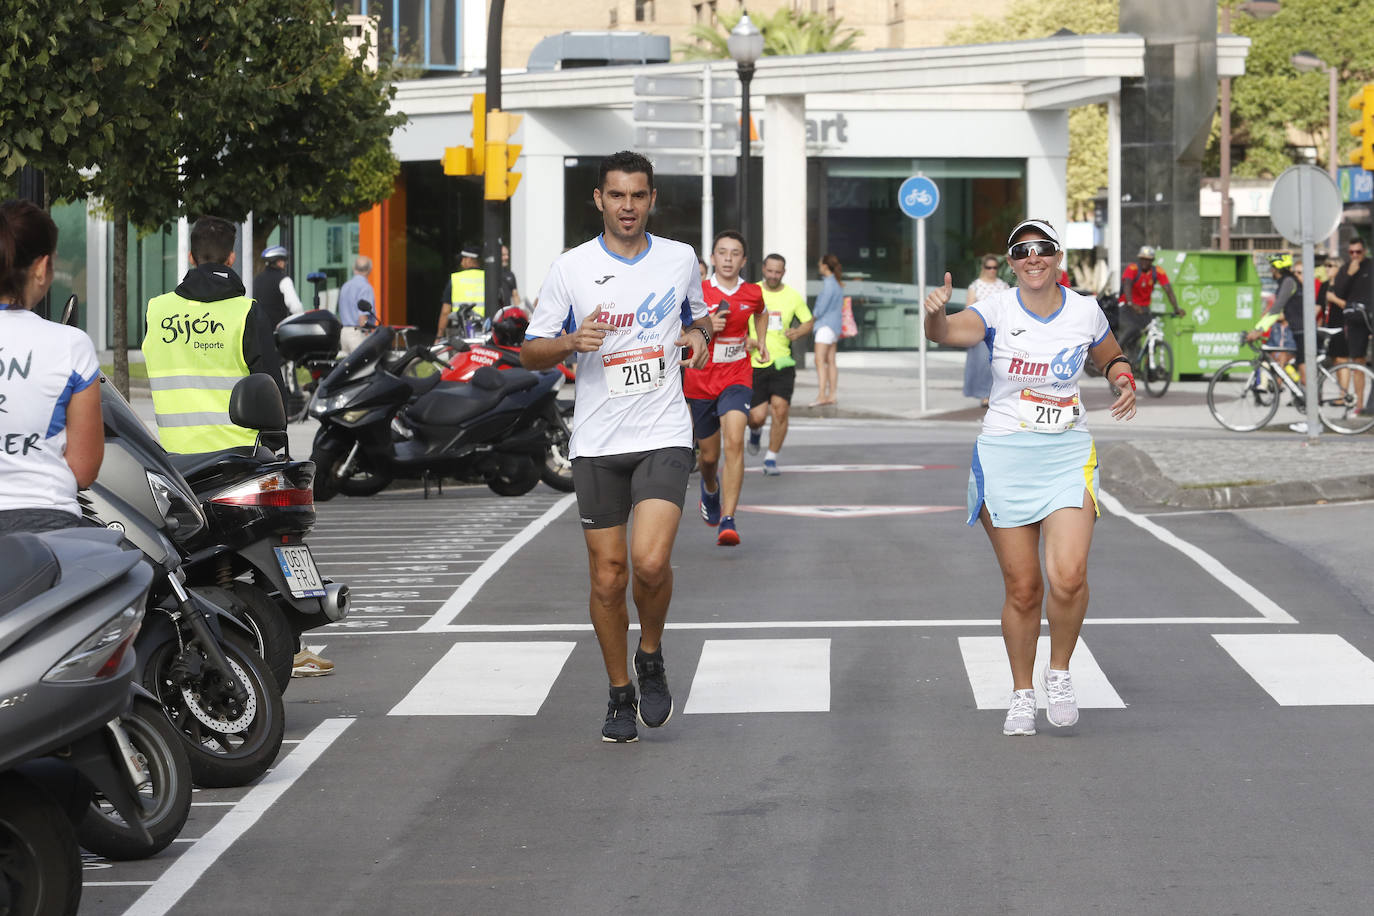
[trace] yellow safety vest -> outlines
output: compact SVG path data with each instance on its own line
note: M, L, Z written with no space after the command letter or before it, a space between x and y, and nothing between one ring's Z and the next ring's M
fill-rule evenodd
M233 386L250 373L241 347L247 319L253 300L243 296L210 303L198 302L170 293L149 300L147 315L147 329L143 347L160 440L164 448L173 453L199 453L255 444L257 432L230 423L229 406Z
M455 306L468 303L475 304L473 314L479 317L485 317L485 271L475 268L471 268L456 272L451 275L451 304Z

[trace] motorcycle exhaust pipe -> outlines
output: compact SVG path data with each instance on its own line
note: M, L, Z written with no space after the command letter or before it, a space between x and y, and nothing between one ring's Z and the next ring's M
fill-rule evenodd
M323 612L332 623L346 618L351 608L351 595L349 585L326 581L325 586L326 594L320 599Z

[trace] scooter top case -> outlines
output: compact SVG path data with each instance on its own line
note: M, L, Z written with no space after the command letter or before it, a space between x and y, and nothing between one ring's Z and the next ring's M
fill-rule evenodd
M0 555L8 559L0 569L0 771L21 760L46 755L124 713L130 700L129 684L136 660L131 647L140 626L153 571L140 552L120 549L121 533L102 529L77 528L43 534L13 534L0 537Z

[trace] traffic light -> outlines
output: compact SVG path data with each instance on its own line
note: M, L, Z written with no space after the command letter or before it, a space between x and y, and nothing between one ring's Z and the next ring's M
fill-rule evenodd
M488 113L485 158L485 200L507 200L512 197L521 178L521 174L510 171L520 154L523 145L508 143L509 139L519 128L524 116L495 110Z
M1374 84L1366 84L1349 99L1349 107L1360 112L1360 120L1350 126L1351 134L1360 140L1360 148L1351 153L1350 162L1367 170L1374 171Z
M486 152L486 121L487 117L485 93L478 93L473 96L471 107L473 122L472 137L473 147L447 147L442 160L445 175L483 175Z

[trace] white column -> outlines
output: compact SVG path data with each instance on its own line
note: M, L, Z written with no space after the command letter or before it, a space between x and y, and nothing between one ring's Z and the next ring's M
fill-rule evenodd
M1107 201L1108 209L1106 243L1110 275L1109 290L1116 291L1122 269L1121 240L1121 197L1122 191L1121 164L1120 95L1107 99L1108 151L1108 178ZM1223 219L1227 211L1223 206Z
M107 347L106 311L108 303L106 293L110 275L109 224L96 210L94 204L88 202L86 222L87 280L85 295L87 310L86 332L93 340L98 351L104 351Z
M1027 217L1046 219L1062 233L1065 232L1067 215L1066 200L1067 187L1066 170L1066 156L1027 156L1026 197Z
M563 250L564 214L564 155L531 155L527 153L517 162L523 169L523 177L511 202L510 216L511 268L515 272L522 302L529 303L537 296L552 263ZM527 131L531 126L531 117L527 114L525 124Z
M250 292L254 275L255 257L257 253L253 251L253 216L250 210L245 220L238 228L240 236L240 251L237 266L237 271ZM294 262L294 252L291 258Z
M177 252L176 269L179 276L183 276L190 266L189 255L189 225L187 217L180 217L176 223L177 245Z
M808 274L806 242L807 173L805 117L805 97L801 95L767 96L764 107L763 220L762 251L750 253L751 275L758 278L762 256L775 251L785 256L787 267L785 281L804 293Z
M487 4L478 0L462 0L460 7L461 22L460 27L460 67L465 70L485 69L486 51Z

